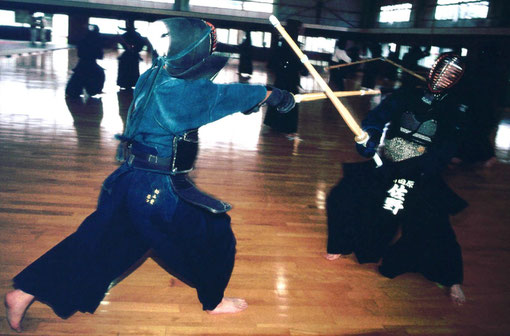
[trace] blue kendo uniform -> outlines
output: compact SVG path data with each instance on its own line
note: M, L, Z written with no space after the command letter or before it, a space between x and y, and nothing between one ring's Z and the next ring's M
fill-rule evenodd
M188 176L198 153L198 128L237 112L250 113L258 110L262 103L277 107L280 112L289 112L296 102L290 93L274 88L266 100L268 90L263 85L231 84L214 84L211 79L227 61L212 55L216 42L213 25L201 20L186 18L161 19L172 37L170 51L158 60L155 65L141 76L136 84L124 134L120 137L124 144L123 156L126 160L103 183L96 211L86 218L77 230L14 277L14 287L32 295L38 300L50 305L57 315L65 318L77 311L94 312L112 283L127 271L152 248L174 275L196 289L204 310L212 310L221 302L234 265L236 242L227 212L232 206L197 189Z
M148 86L154 80L154 88L152 92L155 98L148 101L141 120L136 115L128 121L126 137L132 138L137 142L152 147L157 151L157 155L163 157L170 157L173 152L172 142L175 136L184 134L184 133L237 112L246 112L255 109L259 102L263 101L267 92L266 88L261 85L229 84L216 84L207 79L202 79L190 81L172 77L165 71L158 71L158 67L154 67L142 75L134 92L135 100L135 106L144 102L150 93ZM139 123L136 129L128 129L135 123Z
M225 202L225 211L215 213L183 200L175 191L172 180L172 175L145 167L137 168L135 160L126 161L104 181L96 211L84 220L76 232L72 234L29 266L13 279L15 287L33 295L39 300L50 305L59 316L66 317L77 311L94 312L112 281L121 275L148 251L151 247L178 278L196 288L204 310L213 310L222 299L233 268L236 242L230 226L230 217L224 212L230 208ZM250 110L265 98L267 91L263 85L227 84L215 84L205 79L190 81L174 78L155 67L142 75L135 89L135 112L137 104L143 104L150 93L149 82L154 80L153 97L147 104L137 120L128 120L126 134L134 136L133 144L137 150L164 159L173 157L175 137L236 112ZM128 127L137 123L137 129L133 131Z
M205 208L184 200L176 193L174 183L189 181L184 192L194 185L188 180L171 181L175 175L149 167L137 167L137 158L125 162L104 181L96 211L87 218L76 231L29 266L13 279L15 287L33 295L39 300L50 305L59 316L66 317L78 310L84 312L94 312L111 283L128 269L150 249L154 250L178 278L196 288L204 310L213 310L221 300L233 269L236 241L230 226L230 218L226 212L230 205L220 201L214 204L224 204L224 211ZM218 85L206 79L191 81L171 77L166 71L154 67L141 76L135 90L135 111L128 123L125 135L132 138L131 146L137 155L147 154L162 160L174 157L174 139L187 132L236 112L251 110L264 100L267 92L265 86L238 84ZM137 107L144 104L149 95L153 96L138 115ZM208 196L195 189L196 199Z
M210 80L225 64L226 60L212 55L216 41L213 26L203 20L186 18L161 19L169 34L157 34L161 38L173 33L171 51L158 59L154 66L143 74L137 82L124 133L120 138L123 142L123 163L103 183L96 210L84 220L77 230L22 271L13 279L14 287L34 296L38 300L51 306L58 316L65 318L77 311L93 313L114 281L129 270L150 250L154 251L172 274L196 289L204 310L213 310L221 301L232 272L235 258L236 241L230 225L229 204L200 191L188 177L198 153L198 131L199 127L237 112L250 113L258 110L262 103L278 107L282 113L293 109L295 102L291 93L274 88L268 98L266 86L241 84L215 84Z

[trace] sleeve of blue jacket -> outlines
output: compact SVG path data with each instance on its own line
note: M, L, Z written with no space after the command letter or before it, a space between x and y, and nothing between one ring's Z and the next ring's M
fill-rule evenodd
M248 111L265 99L267 91L265 86L259 85L237 84L217 84L213 83L208 80L197 80L195 81L183 81L177 84L173 83L164 84L158 87L157 98L158 109L161 114L158 119L163 124L165 128L178 132L197 128L237 112L243 112Z
M382 132L386 124L391 120L392 112L400 108L398 102L393 96L390 96L385 99L377 106L368 113L366 117L362 122L362 130L374 129L379 130L377 131Z

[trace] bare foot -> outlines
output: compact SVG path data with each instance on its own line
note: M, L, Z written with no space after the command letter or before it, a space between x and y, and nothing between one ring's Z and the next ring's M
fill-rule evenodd
M246 309L248 306L247 302L243 299L239 298L228 298L226 297L222 299L222 300L216 307L214 310L208 310L206 311L210 314L222 314L227 313L227 314L240 312Z
M6 294L5 298L4 303L6 307L6 314L7 320L9 324L12 329L18 332L22 332L21 326L21 322L29 306L34 300L34 296L23 291L19 289L16 289Z
M450 287L450 297L454 303L458 305L462 305L466 300L463 290L461 288L460 284L456 284Z
M341 256L342 258L342 254L331 254L327 253L323 255L325 259L329 260L330 261L336 260L340 258Z

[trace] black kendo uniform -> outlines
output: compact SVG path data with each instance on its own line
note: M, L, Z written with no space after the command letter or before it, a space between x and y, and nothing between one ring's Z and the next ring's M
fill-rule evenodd
M337 67L330 70L330 75L329 84L332 90L339 91L344 91L345 87L344 80L351 70L346 67ZM345 50L346 48L346 41L341 40L337 40L334 51L330 61L330 66L341 65L346 64L352 62L351 58L347 54Z
M276 63L274 65L275 79L274 86L290 92L294 94L299 93L300 79L302 74L306 74L307 70L288 44L283 39L278 42L280 44L277 49L277 53L272 61ZM298 132L299 112L299 106L296 105L289 113L282 114L272 107L268 107L264 119L263 123L278 132L289 134ZM301 22L294 20L288 20L286 28L290 36L295 40L297 40L299 30Z
M73 70L73 73L66 86L66 95L70 97L79 97L83 92L83 88L91 96L101 93L105 82L105 76L104 69L97 64L96 59L103 59L103 43L100 35L98 26L94 25L89 25L89 29L84 39L79 42L77 46L77 51L79 59L78 63Z
M240 44L239 49L239 64L238 68L239 74L243 74L252 75L253 73L253 64L252 49L251 32L247 30L246 36L242 43Z
M143 59L139 55L145 45L148 45L147 40L138 33L132 25L128 24L125 33L121 35L121 44L125 50L119 57L117 83L118 86L125 89L129 89L134 87L140 75L139 68L139 61Z
M265 86L240 84L215 84L210 79L226 64L227 58L213 54L215 41L214 27L205 21L187 18L173 18L157 21L164 30L155 36L166 38L171 34L170 50L161 56L154 66L142 75L134 90L134 101L128 115L126 130L120 138L126 143L125 162L104 181L96 211L86 218L76 231L30 265L14 278L14 287L32 295L51 306L57 315L66 318L76 311L94 312L113 281L125 272L151 248L175 276L196 289L204 310L212 310L221 302L234 266L236 243L227 212L232 206L197 189L188 176L198 153L198 127L237 112L249 113L258 110L267 93ZM282 112L289 111L296 104L290 93L275 88L264 103L277 105Z
M360 263L381 262L379 269L382 275L392 278L407 272L419 272L428 279L446 286L463 283L463 270L461 250L449 221L449 216L457 213L467 206L466 202L453 192L442 179L440 173L456 152L457 138L455 115L460 106L455 99L450 100L447 94L436 96L420 88L404 88L395 92L369 113L362 123L363 129L376 138L388 123L382 150L383 166L376 168L373 161L343 164L344 176L330 192L327 199L328 231L327 252L331 254L355 254ZM366 150L358 145L360 152ZM400 230L401 237L396 236Z

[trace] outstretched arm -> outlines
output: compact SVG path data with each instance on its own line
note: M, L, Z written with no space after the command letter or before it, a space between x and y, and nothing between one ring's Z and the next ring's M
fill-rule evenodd
M394 99L390 96L369 112L365 119L362 122L362 129L368 134L369 138L365 144L356 144L356 148L359 154L365 157L370 158L376 154L385 125L391 120L392 111L394 111L397 107Z
M362 122L362 126L363 130L374 129L382 132L385 126L391 119L392 112L398 110L398 105L395 99L391 95L385 99L377 106L368 113L366 117Z
M265 103L275 106L283 113L288 112L295 104L293 96L286 91L275 89L268 91L265 86L259 85L237 84L215 84L207 80L199 80L173 86L171 82L158 88L157 102L163 115L160 121L166 129L171 129L177 132L194 129L238 112L249 113L257 111L260 106Z

